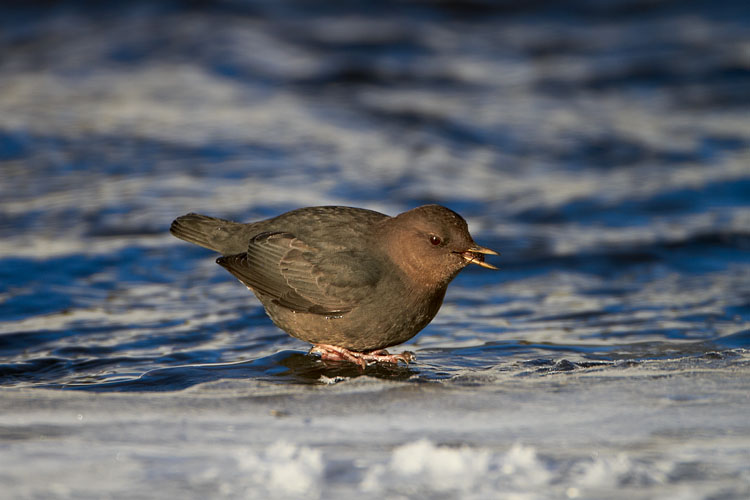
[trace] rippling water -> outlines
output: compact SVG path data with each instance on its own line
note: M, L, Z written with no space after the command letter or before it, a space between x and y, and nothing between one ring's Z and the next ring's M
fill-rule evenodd
M582 1L564 3L460 2L133 2L119 7L67 2L0 7L0 469L5 498L134 498L179 495L190 498L344 497L583 498L746 498L750 493L750 11L747 2ZM499 273L467 268L452 284L438 317L404 347L419 357L409 368L326 366L305 354L308 346L275 328L251 293L215 263L212 254L169 236L170 220L190 211L249 221L307 205L338 204L366 207L392 214L426 203L443 203L465 216L478 243L501 250Z

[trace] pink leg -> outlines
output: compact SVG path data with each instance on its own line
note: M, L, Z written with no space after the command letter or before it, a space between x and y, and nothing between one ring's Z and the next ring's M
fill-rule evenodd
M319 354L322 360L337 361L346 361L354 363L364 368L370 364L381 363L389 363L396 364L401 361L407 364L416 359L416 355L408 350L400 354L390 354L384 349L365 352L352 351L341 347L324 344L316 344L310 349L310 354Z

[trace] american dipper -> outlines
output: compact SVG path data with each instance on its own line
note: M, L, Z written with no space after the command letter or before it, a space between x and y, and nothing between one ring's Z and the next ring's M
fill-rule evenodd
M177 237L221 253L216 262L225 268L255 293L273 322L292 336L313 344L310 352L320 354L323 360L344 360L356 363L362 367L374 362L407 363L415 359L412 352L390 355L384 349L404 342L413 337L431 321L441 306L448 284L469 263L492 269L498 269L484 261L484 254L499 255L494 251L477 245L469 233L466 221L450 209L437 205L425 205L392 217L371 210L339 206L328 206L300 208L266 220L244 224L193 213L179 217L171 225L170 232Z

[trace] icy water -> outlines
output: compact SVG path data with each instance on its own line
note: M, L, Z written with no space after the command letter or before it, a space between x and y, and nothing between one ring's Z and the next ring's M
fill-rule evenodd
M0 499L84 498L592 498L744 499L750 497L750 11L748 2L594 1L564 2L457 2L131 2L119 7L49 2L0 7ZM393 351L415 350L418 362L400 367L327 367L305 354L308 346L278 331L246 288L215 264L213 254L169 236L170 220L189 211L248 221L308 205L348 204L394 214L425 203L443 203L465 216L478 243L502 251L497 273L473 266L456 278L436 319L416 338Z

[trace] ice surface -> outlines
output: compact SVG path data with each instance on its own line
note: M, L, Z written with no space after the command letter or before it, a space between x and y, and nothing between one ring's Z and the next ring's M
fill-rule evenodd
M335 498L355 494L360 497L565 498L619 497L622 492L633 498L741 498L750 492L750 428L746 417L748 382L740 375L748 369L750 355L727 350L731 363L721 362L718 355L689 359L559 370L514 370L504 364L482 370L471 369L442 382L388 381L370 377L345 378L334 385L291 385L245 379L221 380L170 393L97 393L19 389L4 391L0 425L5 444L0 460L2 482L12 486L15 498L56 497L63 498L152 497L151 485L192 498L208 495L219 498Z

